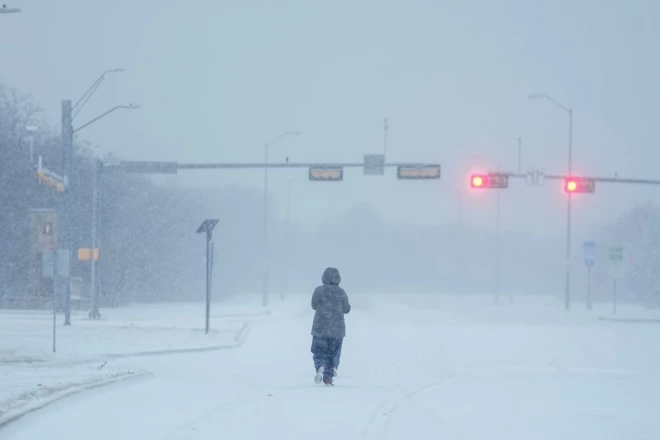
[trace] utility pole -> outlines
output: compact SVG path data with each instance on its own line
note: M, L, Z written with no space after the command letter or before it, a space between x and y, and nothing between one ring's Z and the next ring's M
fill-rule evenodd
M62 174L68 181L68 189L64 191L61 199L60 216L60 248L64 250L69 260L67 267L70 267L72 241L71 236L72 232L71 217L72 182L73 162L73 138L72 115L72 105L71 100L62 100L62 120L61 135L62 157ZM65 320L64 325L71 325L70 318L70 303L71 293L70 270L68 274L64 274L64 280L61 292L64 300L64 308Z
M100 249L97 243L98 225L97 227L98 209L98 192L99 182L102 164L100 160L96 159L94 166L92 197L91 242L91 254L90 277L90 293L89 295L91 302L89 317L92 319L100 319L100 314L98 304L98 293L96 279L96 249L99 248L99 260L100 258Z

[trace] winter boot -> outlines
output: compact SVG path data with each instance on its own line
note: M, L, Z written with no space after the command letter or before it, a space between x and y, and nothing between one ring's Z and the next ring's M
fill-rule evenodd
M334 386L333 381L333 379L331 378L328 378L324 379L324 384L327 386Z
M323 365L321 365L317 370L316 375L314 379L315 383L320 384L323 380L325 369Z

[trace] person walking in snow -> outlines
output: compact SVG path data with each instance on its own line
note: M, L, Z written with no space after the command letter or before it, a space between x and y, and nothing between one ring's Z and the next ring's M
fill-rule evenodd
M311 333L313 337L311 350L316 371L315 382L319 383L323 382L327 385L332 385L337 360L346 332L344 315L349 313L351 308L347 294L339 285L341 281L339 271L335 268L330 267L325 270L322 277L322 285L316 288L312 296L311 305L315 314Z

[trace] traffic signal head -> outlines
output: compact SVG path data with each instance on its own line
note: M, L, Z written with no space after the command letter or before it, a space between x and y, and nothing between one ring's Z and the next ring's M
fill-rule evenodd
M473 175L471 181L471 186L474 187L481 187L483 184L483 177L479 175Z
M477 174L471 175L470 182L471 187L479 189L484 188L508 188L508 175L495 173L491 173L489 174Z
M579 178L571 177L564 179L564 186L565 192L570 193L593 193L595 190L595 181L591 179Z

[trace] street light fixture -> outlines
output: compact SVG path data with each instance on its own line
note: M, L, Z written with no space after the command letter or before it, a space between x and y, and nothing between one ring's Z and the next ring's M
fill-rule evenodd
M82 109L91 98L105 78L108 73L120 73L125 71L125 69L119 68L115 68L113 69L109 69L103 72L81 97L73 106L72 109L74 113L72 117L72 121L79 114Z
M76 133L113 112L119 109L124 109L129 110L140 109L142 106L136 105L132 104L126 105L122 105L116 106L105 112L88 122L84 124L78 128L73 130L73 133Z
M264 306L268 306L269 273L270 266L269 255L269 239L268 216L268 174L269 152L270 147L274 145L283 139L289 136L300 136L300 131L286 131L265 144L264 153L265 158L264 179L264 202L263 200L264 222L264 271L262 291L262 302Z
M568 312L570 308L570 290L571 268L570 262L571 252L571 219L572 197L572 192L568 191L567 194L567 227L566 250L566 263L565 286L565 308ZM566 112L568 115L568 132L568 176L572 176L572 170L573 116L573 109L565 106L548 95L544 94L530 94L529 99L544 99L549 101Z

